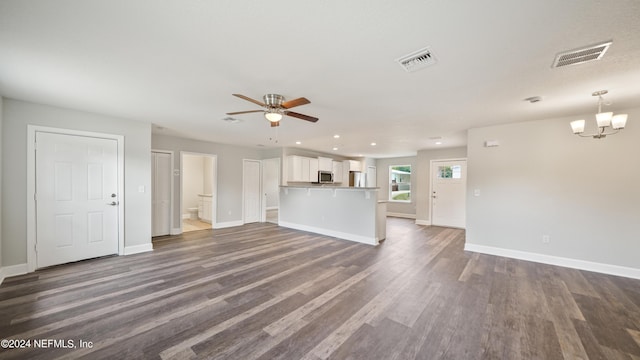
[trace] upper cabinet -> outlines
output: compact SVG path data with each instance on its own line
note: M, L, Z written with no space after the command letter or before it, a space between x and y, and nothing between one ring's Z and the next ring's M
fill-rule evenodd
M323 157L318 157L318 163L319 167L318 170L325 171L333 171L333 161L331 158Z
M349 171L358 171L358 172L362 171L362 165L360 161L352 160L348 160L349 166Z
M317 181L319 163L317 159L294 155L290 155L292 156L288 156L288 174L287 181L292 182L313 182Z

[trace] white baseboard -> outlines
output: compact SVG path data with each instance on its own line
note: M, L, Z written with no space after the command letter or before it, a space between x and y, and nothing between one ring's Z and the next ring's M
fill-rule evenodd
M238 221L222 222L216 223L212 225L213 230L214 229L217 229L233 227L240 226L244 225L243 221L239 220Z
M170 230L170 235L178 235L182 234L182 232L181 228L173 228L171 229Z
M474 252L505 257L565 267L601 273L636 279L640 279L640 269L621 266L568 258L554 256L495 247L466 243L463 250Z
M125 246L124 253L124 255L129 255L147 252L153 251L153 247L152 243L148 243L146 244L127 246Z
M416 215L414 214L398 213L392 212L388 212L387 211L386 216L391 217L395 217L412 219L416 219Z
M22 264L20 264L2 267L0 269L0 284L2 284L3 280L8 277L14 276L21 275L28 273L28 268L26 263Z
M416 219L415 224L418 225L430 226L431 225L431 221L429 220L420 220Z
M294 229L304 231L316 233L323 235L339 238L341 239L353 241L370 245L378 245L378 240L374 237L369 237L352 234L321 228L298 224L280 221L278 224L280 226Z
M270 207L266 207L266 210L277 210L280 208L277 206L274 206Z

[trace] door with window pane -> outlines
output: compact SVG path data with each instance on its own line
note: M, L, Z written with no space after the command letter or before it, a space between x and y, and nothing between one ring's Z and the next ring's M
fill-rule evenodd
M466 160L457 160L453 161L433 161L431 170L432 184L431 202L432 206L432 224L438 226L461 228L465 228L466 224Z

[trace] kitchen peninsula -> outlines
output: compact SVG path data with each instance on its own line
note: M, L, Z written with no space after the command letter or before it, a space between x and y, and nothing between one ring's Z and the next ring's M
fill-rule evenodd
M342 187L330 185L296 185L294 186L281 186L279 197L279 225L285 227L311 232L372 245L378 245L386 236L386 202L377 200L379 188L365 187Z

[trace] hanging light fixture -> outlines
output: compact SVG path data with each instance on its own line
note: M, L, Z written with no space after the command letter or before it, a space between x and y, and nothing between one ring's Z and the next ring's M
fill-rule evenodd
M584 134L585 126L585 120L575 120L570 123L573 133L582 137L592 137L596 139L600 139L610 135L618 133L618 131L625 127L628 115L626 114L621 114L613 115L613 112L602 112L603 95L607 94L608 90L603 90L592 93L592 96L598 96L598 113L596 114L597 132L593 134Z

